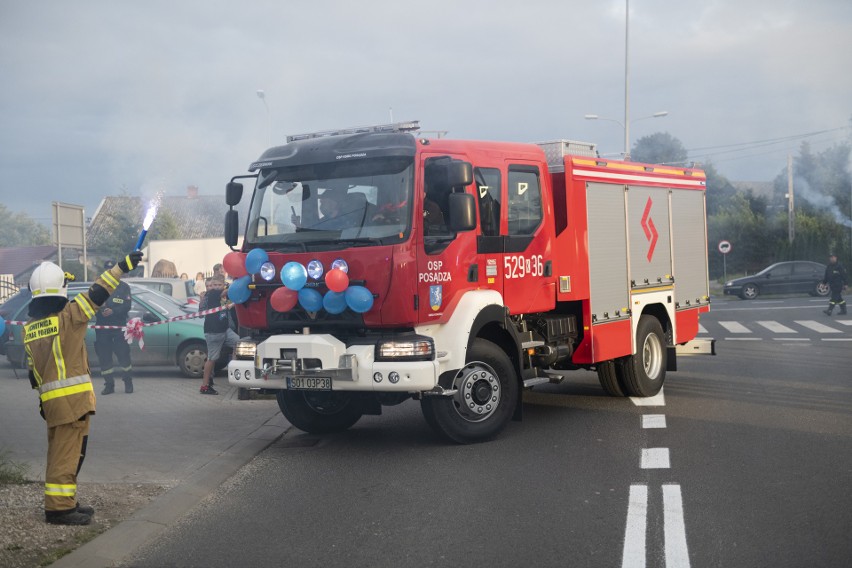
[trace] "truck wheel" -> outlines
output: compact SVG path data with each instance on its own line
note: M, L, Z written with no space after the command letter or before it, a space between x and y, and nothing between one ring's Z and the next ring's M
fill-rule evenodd
M292 425L299 429L312 434L327 434L346 430L357 422L362 415L361 408L351 393L338 391L324 392L278 390L276 396L279 407L283 414Z
M625 358L621 363L621 369L624 388L629 396L648 397L656 395L662 387L665 379L666 369L666 357L665 338L662 327L657 319L652 316L642 315L639 321L636 340L637 353Z
M518 399L519 387L515 370L508 356L497 345L482 339L475 339L468 353L466 364L444 388L457 389L457 393L451 397L424 397L421 402L421 408L427 423L442 436L456 443L464 444L486 440L496 435L506 426L514 411Z
M621 383L620 377L623 373L614 361L605 361L598 364L597 368L597 372L600 384L606 393L614 397L624 397L625 393Z
M203 375L203 368L207 358L207 351L205 342L196 341L188 344L181 348L177 357L177 363L183 375L188 378L201 378Z
M740 296L743 299L747 299L749 300L754 299L759 296L759 289L754 283L749 283L743 286Z

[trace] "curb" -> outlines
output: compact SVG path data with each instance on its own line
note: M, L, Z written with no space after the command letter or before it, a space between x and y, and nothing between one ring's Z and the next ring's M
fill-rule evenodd
M236 442L218 456L180 482L177 486L159 496L121 523L51 564L51 568L108 568L118 564L140 547L155 539L235 473L289 430L289 424L279 412L243 439Z

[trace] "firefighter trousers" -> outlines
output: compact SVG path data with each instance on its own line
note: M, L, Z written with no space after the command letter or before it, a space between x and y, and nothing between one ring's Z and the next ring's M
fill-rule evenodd
M132 380L132 366L130 354L130 347L125 338L122 330L96 330L95 350L98 358L102 376L107 384L113 384L116 372L120 371L123 379L127 382ZM113 355L118 364L118 369L113 364Z
M61 512L75 509L77 505L76 493L77 489L77 476L82 466L85 456L90 423L88 414L79 420L48 429L48 448L45 481L45 512Z

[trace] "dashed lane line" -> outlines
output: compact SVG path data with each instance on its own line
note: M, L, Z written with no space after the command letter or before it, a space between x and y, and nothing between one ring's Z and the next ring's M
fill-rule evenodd
M663 414L646 414L642 416L642 428L645 429L662 428L666 428L666 416Z
M644 448L641 453L641 461L640 465L641 469L670 469L670 463L669 448Z
M646 539L647 525L648 491L647 485L637 485L630 485L629 494L629 501L625 534L625 539L622 558L622 568L644 568L646 564Z
M635 406L665 406L664 389L663 391L662 387L658 394L652 397L629 397Z
M682 497L680 485L676 484L666 484L662 486L663 496L664 516L665 568L689 568L690 565L687 546Z

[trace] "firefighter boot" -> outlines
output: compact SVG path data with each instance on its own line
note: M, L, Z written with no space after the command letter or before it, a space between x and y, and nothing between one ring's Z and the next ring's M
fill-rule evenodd
M125 393L129 394L134 392L132 380L132 378L124 378L123 381L124 381Z
M839 307L840 308L839 315L847 315L847 309L845 301L844 303L840 304Z
M79 504L79 501L76 507L76 512L93 517L95 512L93 507Z
M80 512L76 508L66 511L45 511L45 519L47 523L61 525L89 525L92 517L90 515Z
M114 393L114 380L110 378L111 379L105 379L105 384L103 390L101 391L101 395L108 395Z

